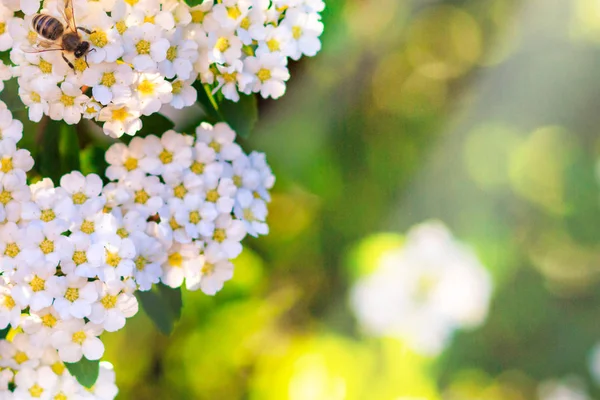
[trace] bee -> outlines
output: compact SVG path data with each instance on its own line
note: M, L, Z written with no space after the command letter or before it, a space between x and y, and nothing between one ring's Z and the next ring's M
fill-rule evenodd
M75 66L65 55L65 53L73 55L77 59L88 56L86 54L96 49L90 49L90 43L82 39L79 30L91 35L92 32L85 28L76 25L72 0L65 0L63 14L66 26L59 19L47 14L36 14L32 20L32 29L40 36L32 53L37 53L49 51L62 51L61 55L64 61L75 71Z

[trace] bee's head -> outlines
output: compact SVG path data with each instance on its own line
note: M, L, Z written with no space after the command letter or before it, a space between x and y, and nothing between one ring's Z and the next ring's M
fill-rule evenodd
M86 55L90 50L90 43L86 41L82 41L77 47L74 52L75 59L76 58L80 58Z

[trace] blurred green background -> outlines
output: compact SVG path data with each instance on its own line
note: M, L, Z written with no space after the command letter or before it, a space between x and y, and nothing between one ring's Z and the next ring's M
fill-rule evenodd
M243 147L265 152L277 178L269 215L270 236L247 240L233 279L214 299L199 293L184 293L184 314L172 337L162 336L141 312L122 332L104 335L108 360L115 364L121 399L280 399L303 400L370 399L535 400L539 381L576 374L584 378L591 393L600 399L600 389L593 384L587 366L590 349L600 338L600 192L594 169L600 148L600 0L375 0L328 0L324 18L323 51L316 57L291 66L293 78L283 99L262 102L260 125ZM348 290L356 279L374 266L382 252L394 246L410 226L433 217L444 221L459 239L470 244L494 277L495 292L489 316L482 329L457 334L449 348L436 360L411 354L398 340L363 337L348 306Z

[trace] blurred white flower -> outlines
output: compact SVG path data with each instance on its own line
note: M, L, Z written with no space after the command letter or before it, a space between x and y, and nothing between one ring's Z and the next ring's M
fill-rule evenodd
M402 339L409 347L422 354L435 355L443 350L456 329L476 327L483 322L487 314L492 288L491 278L472 251L454 239L448 230L440 223L430 222L415 227L409 232L403 247L384 256L379 266L371 275L361 278L352 289L351 305L359 322L368 333L378 336L393 336Z

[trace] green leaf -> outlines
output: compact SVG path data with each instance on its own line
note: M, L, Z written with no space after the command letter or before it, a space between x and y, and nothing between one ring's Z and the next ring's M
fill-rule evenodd
M209 85L203 85L200 81L196 81L192 86L198 91L198 96L197 101L206 113L206 118L209 122L213 124L224 120L219 111L219 107L217 102L211 92L211 89Z
M5 329L0 330L0 340L6 338L11 328L9 324Z
M84 357L81 360L75 363L64 363L66 367L69 371L71 375L75 377L79 383L85 387L90 388L94 385L98 377L99 373L99 360L89 360Z
M246 95L240 94L240 99L237 103L225 99L220 105L220 112L223 118L240 137L245 138L249 136L258 120L258 107L257 100L255 95Z
M137 291L136 295L147 315L152 319L154 323L161 332L168 335L173 331L175 323L180 319L181 315L182 302L181 289L179 288L174 289L162 284L158 284L153 286L152 290L148 291Z
M64 124L61 124L59 142L60 163L62 171L66 173L80 169L79 140L75 126Z
M60 178L63 174L60 161L60 155L59 144L62 126L67 124L56 121L51 121L48 117L44 117L38 126L37 139L37 145L40 149L38 152L38 158L36 161L39 171L42 176L51 178L55 184L59 183Z

